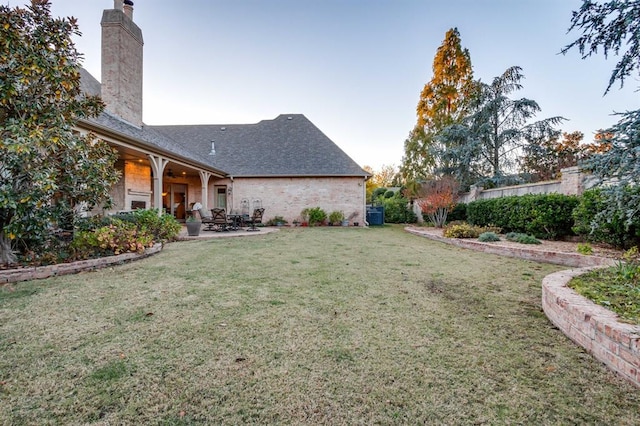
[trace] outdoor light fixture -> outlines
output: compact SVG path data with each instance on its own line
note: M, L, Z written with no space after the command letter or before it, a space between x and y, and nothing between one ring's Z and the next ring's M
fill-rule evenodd
M172 169L168 169L167 173L167 177L174 177L174 175Z

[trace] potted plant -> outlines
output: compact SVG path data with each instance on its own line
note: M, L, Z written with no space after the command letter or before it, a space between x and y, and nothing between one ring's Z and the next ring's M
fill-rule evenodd
M187 232L189 236L197 236L199 235L202 223L200 219L196 218L194 214L193 214L188 217L187 216L186 222Z
M330 225L334 225L339 227L343 220L344 222L344 213L341 211L334 211L329 214L328 220L329 224Z

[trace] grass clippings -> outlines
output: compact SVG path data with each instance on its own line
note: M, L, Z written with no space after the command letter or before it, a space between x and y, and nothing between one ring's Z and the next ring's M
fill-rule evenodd
M472 252L410 235L395 227L365 229L333 228L295 228L264 236L172 243L156 256L115 268L0 287L0 424L470 424L640 424L640 391L616 376L565 337L547 320L540 307L541 278L560 267Z

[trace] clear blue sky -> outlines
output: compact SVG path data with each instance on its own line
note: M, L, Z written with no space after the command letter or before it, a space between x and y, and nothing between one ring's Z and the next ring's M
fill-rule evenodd
M415 109L421 89L431 78L432 59L448 28L458 27L464 45L470 52L475 76L487 82L513 64L521 66L526 77L520 96L535 99L543 109L538 118L560 115L570 119L561 128L565 131L581 130L589 141L597 129L607 127L617 121L611 112L639 109L638 80L629 80L622 91L615 87L606 97L602 97L616 58L605 61L602 56L581 60L577 51L564 56L557 53L578 34L566 34L572 11L580 6L579 0L191 0L134 0L134 19L144 34L144 121L148 124L223 124L252 123L286 113L303 113L361 166L400 165L403 152L403 142L416 122ZM77 47L85 56L84 66L99 80L100 76L100 20L103 9L113 8L113 0L51 0L54 16L77 16L83 36L76 40ZM7 5L22 5L26 1L0 0Z

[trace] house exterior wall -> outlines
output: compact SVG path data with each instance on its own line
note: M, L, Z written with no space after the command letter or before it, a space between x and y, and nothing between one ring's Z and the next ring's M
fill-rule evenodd
M245 199L250 200L252 210L256 200L260 200L265 211L263 221L267 221L276 216L281 216L291 224L295 219L300 220L300 213L304 208L320 207L328 214L334 211L342 211L347 218L354 212L358 215L349 223L358 222L364 226L365 212L365 206L364 177L292 177L290 178L236 178L230 183L231 193L228 197L228 204L232 210L241 211L241 201Z
M143 163L132 161L124 161L124 181L125 189L124 206L120 210L133 210L132 202L140 203L144 203L145 208L151 208L151 198L152 194L151 185L151 169L148 163ZM139 203L138 207L143 207Z

